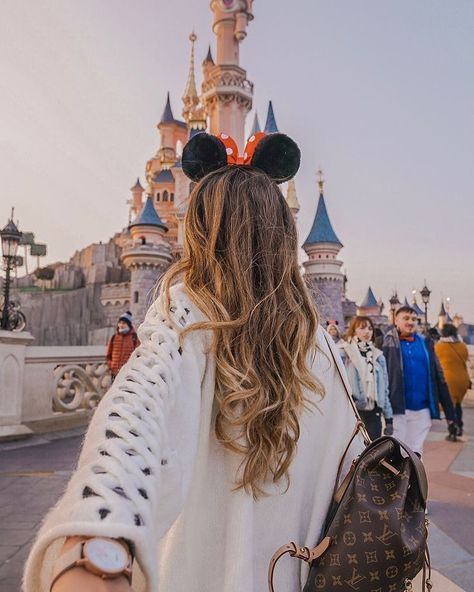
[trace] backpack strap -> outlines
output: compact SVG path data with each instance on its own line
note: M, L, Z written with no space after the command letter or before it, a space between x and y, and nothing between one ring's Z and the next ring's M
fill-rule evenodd
M324 336L334 362L335 367L341 380L348 399L354 412L357 422L356 426L362 435L366 446L367 446L371 443L371 439L365 427L365 425L361 418L351 394L351 389L345 371L343 371L342 363L340 356L336 356L334 351L335 347L334 341L331 343L332 339L328 337L327 333L325 332ZM351 439L341 461L341 466L350 445L356 434Z

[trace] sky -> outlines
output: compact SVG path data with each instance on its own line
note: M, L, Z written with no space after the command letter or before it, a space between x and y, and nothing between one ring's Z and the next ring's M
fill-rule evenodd
M425 280L432 291L430 318L434 322L442 299L450 297L450 313L461 313L467 321L474 322L473 234L474 230L474 2L470 0L399 0L395 2L340 0L254 0L254 19L241 46L241 64L255 85L254 105L263 124L268 100L272 99L279 129L297 140L302 151L302 165L295 182L301 207L298 224L302 244L312 224L318 198L316 170L324 169L326 202L333 226L344 246L340 253L348 278L348 296L360 303L369 285L386 303L396 288L401 299L422 288ZM197 77L209 44L215 46L209 0L1 0L0 43L0 225L6 224L12 205L21 230L34 232L37 242L48 244L48 255L40 264L69 259L76 250L108 238L127 224L129 190L138 175L143 180L145 163L160 146L156 127L169 89L175 116L179 118L189 62L189 33L194 29L198 38L196 45ZM246 118L249 130L254 112Z

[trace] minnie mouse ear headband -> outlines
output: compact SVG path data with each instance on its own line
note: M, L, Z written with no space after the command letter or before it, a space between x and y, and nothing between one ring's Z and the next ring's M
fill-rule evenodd
M237 144L234 139L227 135L222 133L216 136L202 132L193 136L184 147L182 155L182 167L185 174L193 181L198 181L211 172L228 165L247 165L261 170L277 183L281 183L290 180L299 169L301 154L297 144L285 134L279 133L267 134L261 131L250 137L246 145L243 156L239 155Z

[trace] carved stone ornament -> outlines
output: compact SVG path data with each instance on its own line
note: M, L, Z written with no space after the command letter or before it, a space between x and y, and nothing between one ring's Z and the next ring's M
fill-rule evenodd
M108 367L105 363L95 363L91 364L87 363L82 365L70 365L58 366L54 371L55 388L53 394L53 411L69 412L80 409L91 409L95 408L112 383L111 373Z

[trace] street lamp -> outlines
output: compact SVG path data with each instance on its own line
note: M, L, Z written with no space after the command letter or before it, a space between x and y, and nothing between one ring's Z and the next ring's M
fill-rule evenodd
M396 291L389 300L391 313L392 313L392 323L394 326L395 322L395 315L396 311L400 304L400 302Z
M6 278L5 276L4 296L2 316L0 326L2 330L8 330L9 326L8 319L9 315L10 293L10 281L11 283L10 272L14 268L16 261L16 257L17 251L22 235L13 221L14 210L12 207L12 215L6 226L0 231L2 248L2 253L5 264Z
M428 305L430 297L431 292L427 286L426 281L424 286L420 292L424 306L425 312L425 327L427 330L428 324L428 320L427 316L428 312Z

